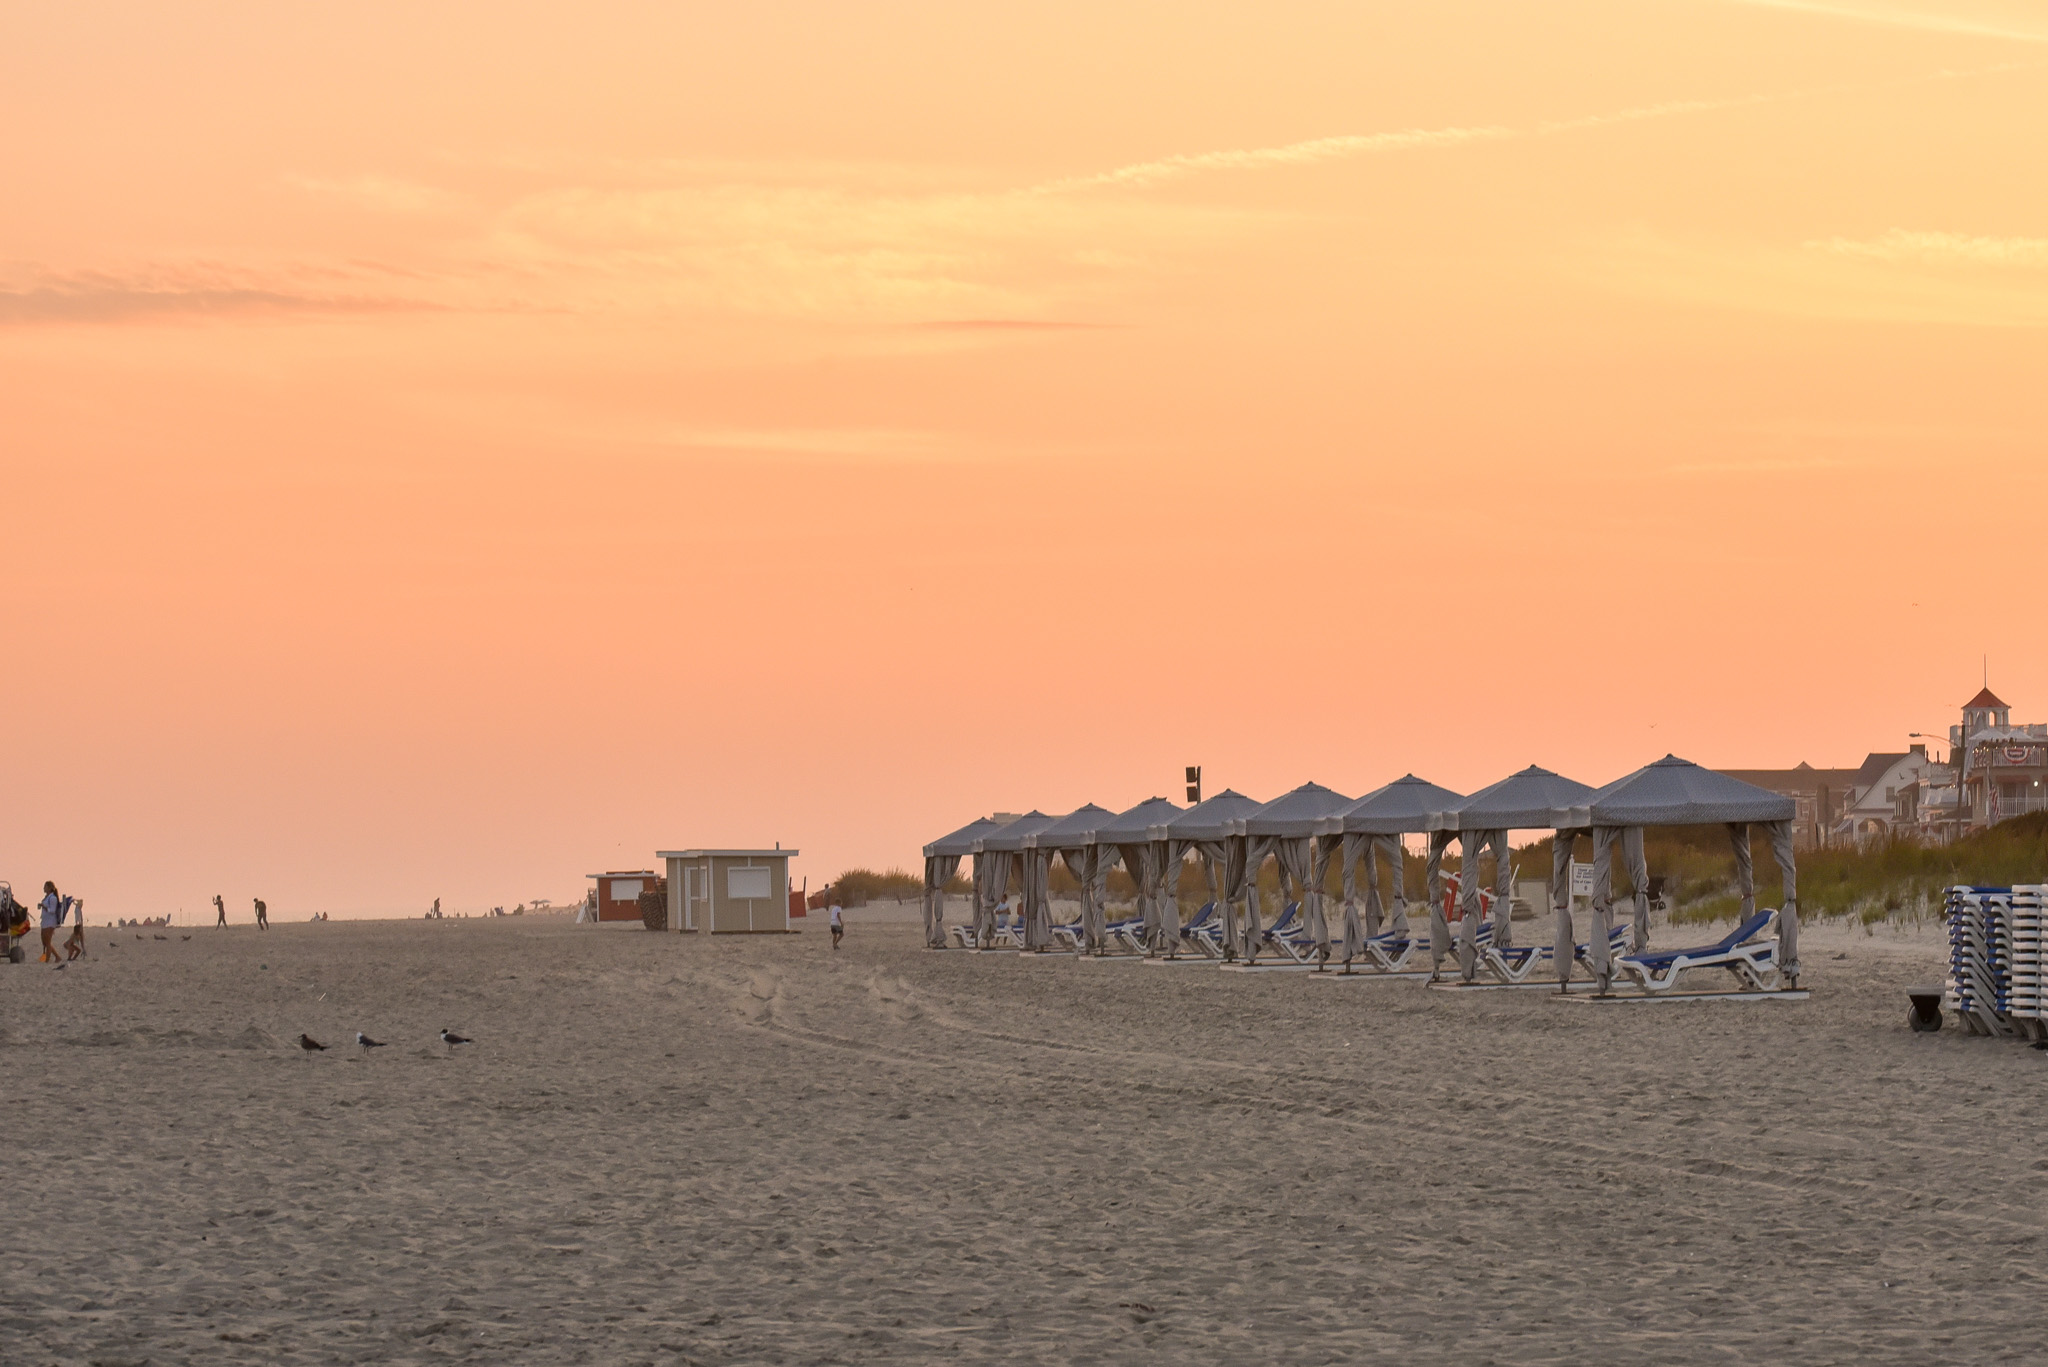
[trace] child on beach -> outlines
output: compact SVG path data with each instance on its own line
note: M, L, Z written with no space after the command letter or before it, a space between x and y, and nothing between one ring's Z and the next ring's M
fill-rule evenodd
M832 946L835 951L840 947L844 931L841 905L835 904L830 907L830 929Z

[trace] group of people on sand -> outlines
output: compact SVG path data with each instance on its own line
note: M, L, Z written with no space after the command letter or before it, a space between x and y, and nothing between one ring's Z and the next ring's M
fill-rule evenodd
M83 926L84 900L61 894L53 881L45 881L42 899L38 905L42 963L68 962L77 958L85 949ZM55 940L56 932L63 927L68 918L72 923L72 932L61 945L62 955ZM10 890L8 901L25 922L25 910L14 902ZM26 926L18 923L20 929L10 926L10 933L25 933Z
M253 904L256 922L259 929L268 929L267 904L260 898L253 898ZM229 925L223 897L217 893L212 900L217 912L216 929Z

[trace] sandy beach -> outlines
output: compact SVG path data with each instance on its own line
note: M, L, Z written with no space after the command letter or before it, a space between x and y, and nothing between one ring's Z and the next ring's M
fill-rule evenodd
M2044 1055L2007 1043L1906 1031L1902 986L1939 976L1934 934L1811 928L1807 1004L1588 1007L1525 993L1451 996L1407 982L1356 982L918 949L916 928L875 917L835 955L822 932L709 941L541 920L283 924L270 931L91 932L92 957L59 973L32 964L0 970L8 1181L0 1360L17 1363L1130 1361L1572 1363L2039 1361L2048 1349L2037 1254L2048 1203ZM358 1050L358 1028L391 1046ZM301 1030L334 1047L302 1052ZM477 1041L451 1050L443 1026Z

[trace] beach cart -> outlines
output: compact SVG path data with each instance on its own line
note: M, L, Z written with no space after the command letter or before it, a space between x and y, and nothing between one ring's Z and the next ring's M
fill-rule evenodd
M20 963L26 960L26 949L23 943L34 926L28 909L15 898L10 883L0 880L0 928L0 946L4 946L5 959L11 963Z

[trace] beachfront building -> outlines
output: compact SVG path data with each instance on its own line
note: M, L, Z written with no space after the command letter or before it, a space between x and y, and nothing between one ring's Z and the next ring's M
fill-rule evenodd
M1906 752L1872 752L1857 772L1845 807L1834 826L1828 844L1863 848L1891 838L1918 838L1923 835L1920 808L1924 784L1938 767L1931 763L1924 744L1916 744Z
M638 900L643 891L661 890L662 881L657 872L650 870L615 871L586 875L595 882L595 919L599 922L629 921L638 923L643 919Z
M1960 765L1961 822L1966 830L1974 831L2028 812L2048 810L2048 724L2012 725L2009 706L1986 687L1964 706L1962 724L1951 727L1952 764Z
M778 846L771 849L693 849L661 851L656 856L665 861L667 871L668 929L678 932L707 933L781 933L791 931L788 861L800 852Z
M1818 769L1803 761L1793 769L1718 770L1726 776L1794 800L1795 807L1792 830L1796 850L1808 850L1826 845L1852 801L1861 769Z

